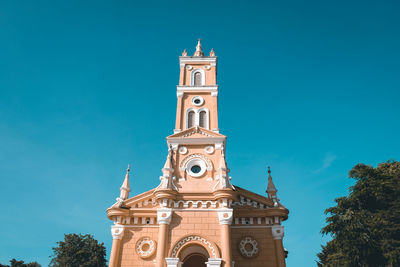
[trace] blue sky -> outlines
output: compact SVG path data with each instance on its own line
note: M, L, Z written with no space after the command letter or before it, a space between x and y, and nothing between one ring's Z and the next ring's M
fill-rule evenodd
M314 266L321 245L329 239L318 232L324 225L324 209L333 205L334 198L345 195L352 182L347 176L348 171L359 162L374 165L387 160L400 158L400 104L400 22L398 1L148 1L0 1L0 153L0 263L6 263L12 258L48 264L52 249L65 233L89 233L108 247L108 257L111 246L110 223L105 212L118 195L127 164L132 164L132 193L137 194L157 186L167 151L165 137L173 132L176 107L176 85L178 81L178 57L185 47L192 54L198 37L202 38L206 53L213 47L219 57L218 82L220 86L219 103L220 132L228 136L227 158L234 184L261 194L265 191L267 181L266 166L270 164L280 200L291 210L283 243L289 251L288 266Z

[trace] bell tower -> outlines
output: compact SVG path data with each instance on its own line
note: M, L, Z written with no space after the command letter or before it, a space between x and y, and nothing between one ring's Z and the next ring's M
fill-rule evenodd
M223 189L230 190L234 188L231 184L225 157L226 136L219 133L218 124L218 87L216 83L217 67L217 57L212 49L209 56L205 56L199 39L193 56L188 56L185 49L179 58L180 68L180 79L177 88L177 106L176 125L173 135L167 137L169 152L163 170L159 190L173 190L182 193L209 193Z
M217 72L217 58L214 51L211 49L209 56L205 56L199 38L194 55L189 57L185 49L179 58L180 68L180 75L179 84L177 87L177 96L178 100L177 105L176 124L174 134L195 126L199 126L208 130L218 133L218 86L216 82Z

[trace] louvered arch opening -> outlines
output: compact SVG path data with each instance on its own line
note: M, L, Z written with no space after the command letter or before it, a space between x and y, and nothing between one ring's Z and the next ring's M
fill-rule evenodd
M207 116L207 112L203 110L204 111L200 111L199 116L199 123L200 127L207 128L208 128L207 122L208 120Z
M194 111L190 111L189 110L188 115L187 121L188 119L187 127L190 128L194 126L195 124L195 113Z

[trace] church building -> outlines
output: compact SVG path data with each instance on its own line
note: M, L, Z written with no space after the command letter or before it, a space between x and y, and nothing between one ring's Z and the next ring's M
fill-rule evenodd
M193 56L188 56L186 49L179 58L180 68L179 84L177 88L177 106L175 128L172 135L166 138L168 150L165 164L162 169L159 186L141 194L130 197L129 166L120 191L120 195L116 203L107 209L107 217L115 223L110 227L113 240L109 263L109 267L140 267L145 266L168 267L198 267L202 266L217 267L285 267L285 251L282 241L284 234L282 222L288 218L289 211L279 201L269 167L266 196L259 195L232 184L226 161L226 136L221 134L218 125L218 106L219 88L217 84L217 58L214 51L210 51L209 56L205 56L199 39Z

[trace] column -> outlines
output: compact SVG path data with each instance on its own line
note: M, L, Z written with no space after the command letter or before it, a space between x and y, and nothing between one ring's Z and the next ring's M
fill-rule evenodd
M230 232L230 226L232 222L233 216L233 209L227 208L225 209L219 209L218 212L218 216L221 227L221 245L222 259L225 263L224 267L232 267L231 247ZM216 266L214 265L209 265L212 266Z
M169 227L172 217L172 209L166 208L160 208L158 209L157 210L157 220L159 225L158 240L157 248L156 261L156 267L164 267L165 265L165 256L166 252L167 238ZM170 265L168 266L172 266L174 265Z
M222 259L220 258L210 258L209 258L207 263L206 261L207 267L220 267L222 262Z
M281 225L273 225L271 228L275 246L275 251L276 259L278 266L279 267L284 267L286 266L285 261L285 257L284 250L283 246L282 239L284 235L284 227Z
M121 240L123 236L125 227L121 225L115 225L111 227L111 232L113 239L112 247L111 252L109 263L109 267L115 267L119 266L119 264L120 246Z
M167 266L168 267L180 267L182 266L182 262L180 262L179 258L165 258Z
M185 94L181 91L177 91L177 107L176 120L176 124L174 132L174 134L178 132L183 131L185 128L185 123L183 120L184 115L182 111L183 103L183 96Z

